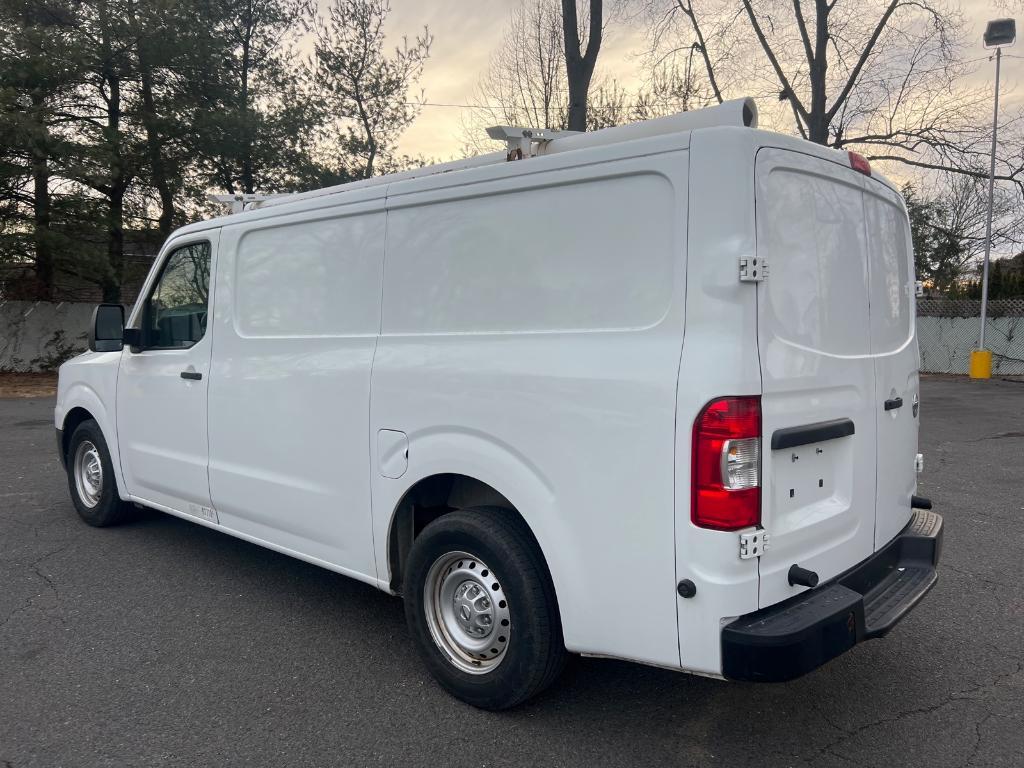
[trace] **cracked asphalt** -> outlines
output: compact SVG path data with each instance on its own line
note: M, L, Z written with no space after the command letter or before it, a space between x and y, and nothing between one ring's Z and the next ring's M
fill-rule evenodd
M868 642L799 681L776 686L727 683L621 662L578 658L548 693L510 714L481 713L450 698L433 683L415 656L404 626L401 602L356 582L172 517L150 512L130 526L96 531L77 520L53 446L52 400L0 400L0 764L6 767L41 766L472 765L887 766L1021 766L1024 762L1024 613L1022 609L1022 521L1024 517L1024 383L928 378L922 382L922 447L926 461L921 490L945 517L946 537L938 587L886 639Z

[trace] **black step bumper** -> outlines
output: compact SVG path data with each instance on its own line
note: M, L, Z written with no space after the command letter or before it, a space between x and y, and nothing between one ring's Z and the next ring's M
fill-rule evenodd
M796 678L818 667L864 640L883 636L918 603L937 581L936 567L940 555L942 539L942 517L932 512L916 509L907 527L885 547L853 568L830 581L776 605L739 617L722 629L723 675L734 680L780 682Z

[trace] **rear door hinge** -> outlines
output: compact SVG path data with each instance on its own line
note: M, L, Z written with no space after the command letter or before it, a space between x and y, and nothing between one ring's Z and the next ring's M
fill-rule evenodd
M757 557L770 548L770 537L768 532L762 528L754 531L742 532L739 535L739 558L745 560Z
M761 282L768 276L769 268L767 260L756 257L741 257L739 260L739 278L741 282Z

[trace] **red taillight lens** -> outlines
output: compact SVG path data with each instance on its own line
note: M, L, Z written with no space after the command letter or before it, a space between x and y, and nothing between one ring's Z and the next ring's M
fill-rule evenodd
M850 151L849 150L848 155L851 167L855 170L870 177L872 173L869 161L863 156L856 152Z
M761 507L760 488L760 455L761 417L759 397L727 397L714 400L707 404L694 422L692 461L692 499L691 518L695 525L718 530L735 530L759 524Z

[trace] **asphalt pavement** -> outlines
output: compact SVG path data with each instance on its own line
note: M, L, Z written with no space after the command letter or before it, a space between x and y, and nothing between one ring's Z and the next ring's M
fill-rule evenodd
M797 682L775 685L733 684L617 661L576 659L549 692L511 713L480 712L447 696L420 665L406 631L401 602L362 584L170 516L149 512L132 525L98 531L79 521L68 498L66 483L55 454L51 399L0 401L0 766L38 766L550 766L1021 766L1024 762L1024 578L1024 383L927 378L922 384L922 447L926 462L920 493L933 499L946 524L939 585L886 639L868 642Z

